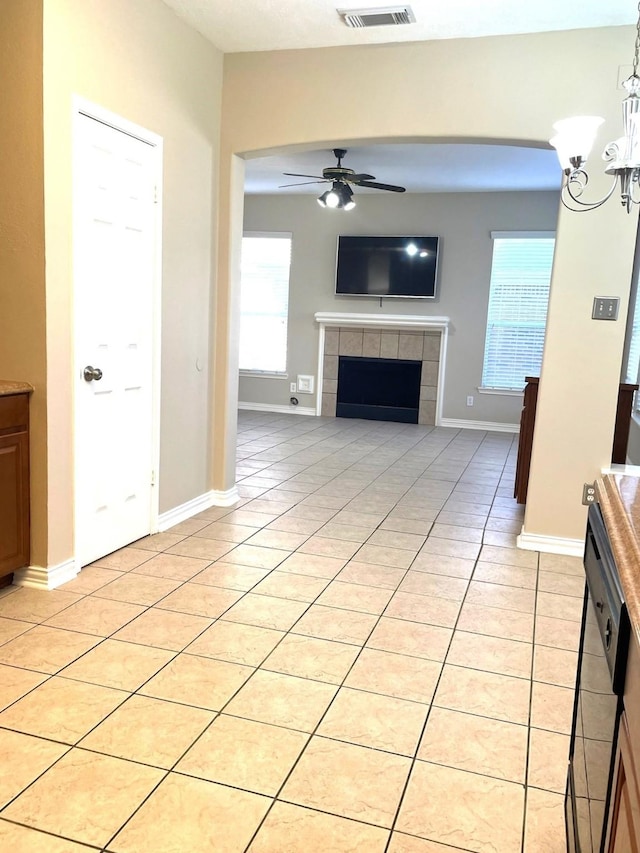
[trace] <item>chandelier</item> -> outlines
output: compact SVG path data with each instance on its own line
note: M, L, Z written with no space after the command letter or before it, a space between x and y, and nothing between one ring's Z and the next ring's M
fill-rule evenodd
M622 103L624 135L606 146L601 157L607 163L604 173L613 176L611 187L602 198L592 201L583 200L583 194L587 186L589 178L584 166L593 146L598 129L605 120L595 116L579 116L561 120L552 125L557 134L548 141L556 150L564 176L561 193L562 204L569 209L580 212L599 208L613 195L619 182L622 206L630 213L633 204L640 204L640 126L640 78L637 73L638 69L640 48L640 6L639 2L632 74L622 84L627 93Z

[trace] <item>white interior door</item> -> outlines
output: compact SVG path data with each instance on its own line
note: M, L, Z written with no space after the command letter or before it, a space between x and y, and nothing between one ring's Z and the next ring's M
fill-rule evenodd
M74 242L75 382L76 558L80 567L150 533L155 516L153 479L156 455L154 421L154 332L157 307L156 290L159 229L157 219L158 146L83 114L76 115L74 154Z

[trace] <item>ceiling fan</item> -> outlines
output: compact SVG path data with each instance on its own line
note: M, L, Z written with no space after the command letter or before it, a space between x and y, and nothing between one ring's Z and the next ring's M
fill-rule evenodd
M362 173L357 173L353 170L342 166L342 160L347 153L346 149L335 148L333 153L337 160L337 165L323 169L322 176L293 173L282 173L286 176L311 178L312 180L294 184L281 185L281 188L316 183L331 183L332 187L318 198L318 203L323 207L337 208L348 210L354 208L353 192L350 185L401 193L405 192L405 188L400 186L376 182L374 176Z

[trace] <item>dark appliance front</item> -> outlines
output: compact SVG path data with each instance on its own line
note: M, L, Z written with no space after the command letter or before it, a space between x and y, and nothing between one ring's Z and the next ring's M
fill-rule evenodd
M586 581L569 761L569 768L565 803L568 853L604 853L606 840L606 819L609 809L618 728L622 705L622 697L629 637L629 621L623 594L600 508L596 503L589 508L584 558Z

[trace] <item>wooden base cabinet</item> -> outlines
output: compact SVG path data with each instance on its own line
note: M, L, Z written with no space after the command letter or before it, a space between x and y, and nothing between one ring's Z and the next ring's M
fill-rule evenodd
M526 377L523 404L521 416L514 493L515 500L522 505L526 503L538 395L539 377ZM619 389L611 462L625 464L634 392L638 389L638 385L620 384Z
M28 565L30 556L29 503L29 483L28 394L23 394L0 396L0 587L10 583L13 571Z
M631 743L626 712L621 717L618 741L618 749L614 776L609 835L608 853L640 853L640 795L636 764Z

